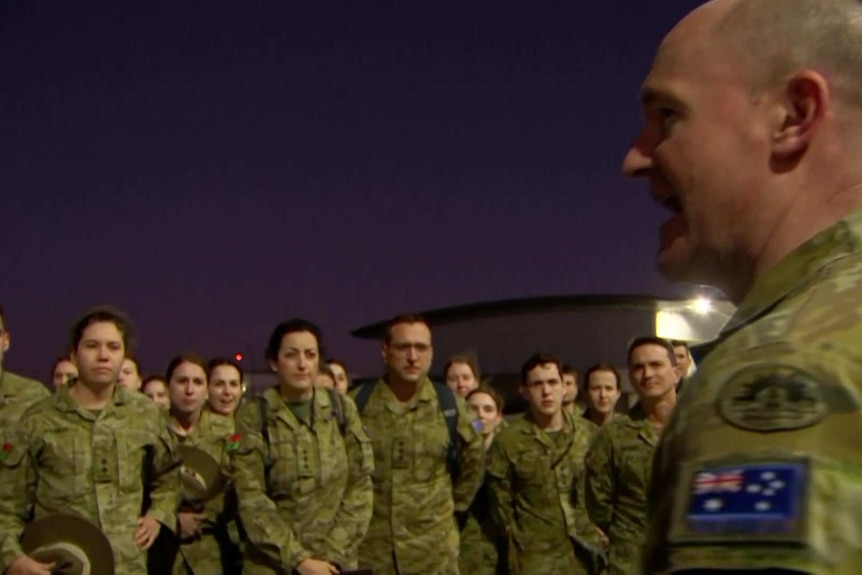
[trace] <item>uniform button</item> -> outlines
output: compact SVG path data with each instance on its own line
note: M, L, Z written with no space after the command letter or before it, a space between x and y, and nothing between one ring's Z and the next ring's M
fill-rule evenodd
M107 464L107 460L108 459L104 458L100 461L105 465Z

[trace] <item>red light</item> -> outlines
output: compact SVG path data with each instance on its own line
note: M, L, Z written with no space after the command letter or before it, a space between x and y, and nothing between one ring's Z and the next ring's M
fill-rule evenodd
M235 360L239 362L240 361L242 361L243 357L243 355L239 353L238 352L235 356Z

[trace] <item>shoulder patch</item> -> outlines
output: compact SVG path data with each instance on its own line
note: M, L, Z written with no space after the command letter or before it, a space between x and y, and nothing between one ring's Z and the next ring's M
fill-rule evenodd
M785 366L769 366L745 369L732 376L723 386L719 393L717 409L722 418L733 426L756 432L768 432L799 429L813 425L822 420L830 410L821 385L812 376L796 368Z
M725 541L739 540L799 541L803 532L808 478L807 461L762 461L702 468L695 473L692 479L683 535L685 539Z

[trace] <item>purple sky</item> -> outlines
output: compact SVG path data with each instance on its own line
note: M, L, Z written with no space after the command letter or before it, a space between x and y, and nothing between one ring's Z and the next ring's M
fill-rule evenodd
M46 380L51 360L62 349L70 322L92 304L113 303L128 311L137 327L144 371L161 371L171 356L188 349L206 355L244 353L256 368L267 336L277 321L300 315L321 324L330 351L362 371L377 369L376 346L351 339L349 330L398 313L487 300L574 293L681 293L654 272L657 227L664 217L643 184L626 182L620 174L621 158L641 122L636 93L660 39L679 17L699 3L679 0L576 3L459 4L350 2L306 12L290 2L7 2L0 5L0 293L13 341L6 367Z

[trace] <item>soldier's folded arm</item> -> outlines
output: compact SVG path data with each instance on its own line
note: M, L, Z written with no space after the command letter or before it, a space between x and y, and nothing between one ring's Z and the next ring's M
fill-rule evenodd
M24 554L19 542L21 534L29 517L35 498L36 475L30 453L29 435L24 429L20 429L11 435L10 440L3 444L0 465L0 573L4 572L16 558Z
M598 435L585 460L586 474L585 488L584 492L586 509L591 521L607 534L614 514L614 495L615 491L612 436L608 428L604 428Z
M457 451L458 455L460 472L453 486L453 492L454 508L456 513L463 513L468 510L475 496L482 484L484 475L484 445L482 436L473 425L475 415L462 398L456 396L456 403L458 410L457 434L459 443Z
M177 511L181 502L181 484L180 471L181 457L176 439L169 430L167 420L160 414L159 424L155 431L156 437L153 444L153 450L151 463L152 469L152 483L150 493L151 504L144 515L154 519L173 532L175 531L177 522Z
M503 532L510 533L514 522L514 504L511 474L511 467L508 456L500 441L494 441L488 451L486 473L491 503L492 518Z
M269 497L266 484L265 465L267 449L260 431L260 423L256 405L252 402L240 408L236 416L236 430L240 438L238 449L232 453L231 460L232 473L237 496L240 521L251 545L284 567L289 571L305 559L313 558L313 554L302 546L299 539L290 527L278 515L275 502Z
M374 459L371 441L361 422L358 411L352 399L346 397L342 399L346 421L346 426L344 438L348 462L348 480L346 489L334 520L332 528L325 538L325 558L334 562L343 568L350 567L344 557L355 556L355 551L367 532L373 510L373 494L372 475L374 467Z

